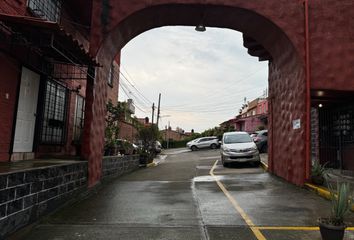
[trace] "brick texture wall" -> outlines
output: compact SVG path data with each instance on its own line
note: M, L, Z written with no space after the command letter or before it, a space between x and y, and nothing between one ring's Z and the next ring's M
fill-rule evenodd
M40 169L33 169L11 173L0 174L0 239L4 238L18 229L37 220L41 216L54 210L81 192L86 190L87 186L87 162L76 162L78 163L62 164L57 166L53 166Z
M108 156L103 158L102 173L102 177L105 178L117 177L125 173L128 173L139 168L139 156L137 155L128 155L124 156Z
M121 122L123 121L119 122L119 129L120 127L119 134L119 138L127 140L134 143L137 138L137 131L132 124L125 122Z

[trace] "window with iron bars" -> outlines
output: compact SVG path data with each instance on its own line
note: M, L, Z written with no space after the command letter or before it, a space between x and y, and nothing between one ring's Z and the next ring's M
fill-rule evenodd
M84 115L85 105L85 101L84 97L80 96L81 95L76 95L76 104L75 113L74 126L73 141L76 143L80 143L81 138L83 130L84 122Z
M113 63L110 67L107 80L109 86L113 87L113 80L115 76L114 75L114 68Z
M46 83L45 92L44 107L42 124L40 140L41 140L41 143L48 144L65 144L67 117L67 101L68 89L54 81L48 80Z
M44 19L54 22L59 22L62 2L61 0L28 0L27 3L28 8L32 11L33 14Z

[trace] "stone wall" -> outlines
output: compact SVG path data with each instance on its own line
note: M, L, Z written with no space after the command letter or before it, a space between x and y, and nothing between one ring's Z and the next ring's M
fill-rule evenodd
M83 191L87 191L87 162L72 162L70 163L60 163L57 165L8 173L0 173L0 239L29 224L34 222L40 217L56 209Z
M104 179L110 177L116 177L122 175L122 174L130 172L139 168L139 155L127 155L125 156L108 156L103 158L102 167L102 176Z

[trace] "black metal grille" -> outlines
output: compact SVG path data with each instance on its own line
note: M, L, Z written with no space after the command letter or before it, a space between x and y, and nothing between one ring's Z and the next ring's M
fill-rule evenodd
M78 95L76 97L76 107L75 111L74 128L73 140L75 143L79 143L81 139L84 123L84 116L85 104L85 100L82 96Z
M314 161L318 161L319 159L319 135L318 137L319 129L319 124L318 109L317 109L313 107L311 109L311 159Z
M61 0L28 0L27 5L30 10L37 16L54 22L59 22L60 18L60 13L62 2Z
M86 80L88 72L87 70L88 68L87 66L71 64L59 62L53 62L51 74L53 78L57 79L66 80Z
M66 128L67 100L68 90L63 86L52 80L48 80L46 83L45 92L45 97L41 136L41 143L48 144L64 144L66 137Z
M349 104L345 107L339 106L335 106L324 108L319 109L319 137L320 159L322 163L328 162L330 167L333 167L342 169L346 168L347 157L343 153L354 144L354 104Z
M114 72L114 68L113 63L110 67L108 75L107 81L110 86L113 86L113 80L117 75L115 71ZM118 75L119 77L119 74Z

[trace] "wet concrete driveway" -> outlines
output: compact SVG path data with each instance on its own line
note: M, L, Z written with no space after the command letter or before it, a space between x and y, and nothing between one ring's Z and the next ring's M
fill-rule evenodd
M187 240L202 239L230 239L250 240L257 239L272 239L276 240L295 239L320 239L319 233L316 229L316 221L319 216L325 216L329 214L329 202L306 190L289 184L278 178L270 175L261 169L246 165L225 168L218 162L219 156L219 150L206 150L194 152L182 151L170 152L164 162L155 167L140 170L115 180L107 184L96 193L71 205L66 207L44 220L25 235L23 239L38 240L103 239L107 240L114 239L140 239L144 240L179 239ZM347 231L346 235L347 239L354 239L352 232ZM354 221L348 220L352 227Z

